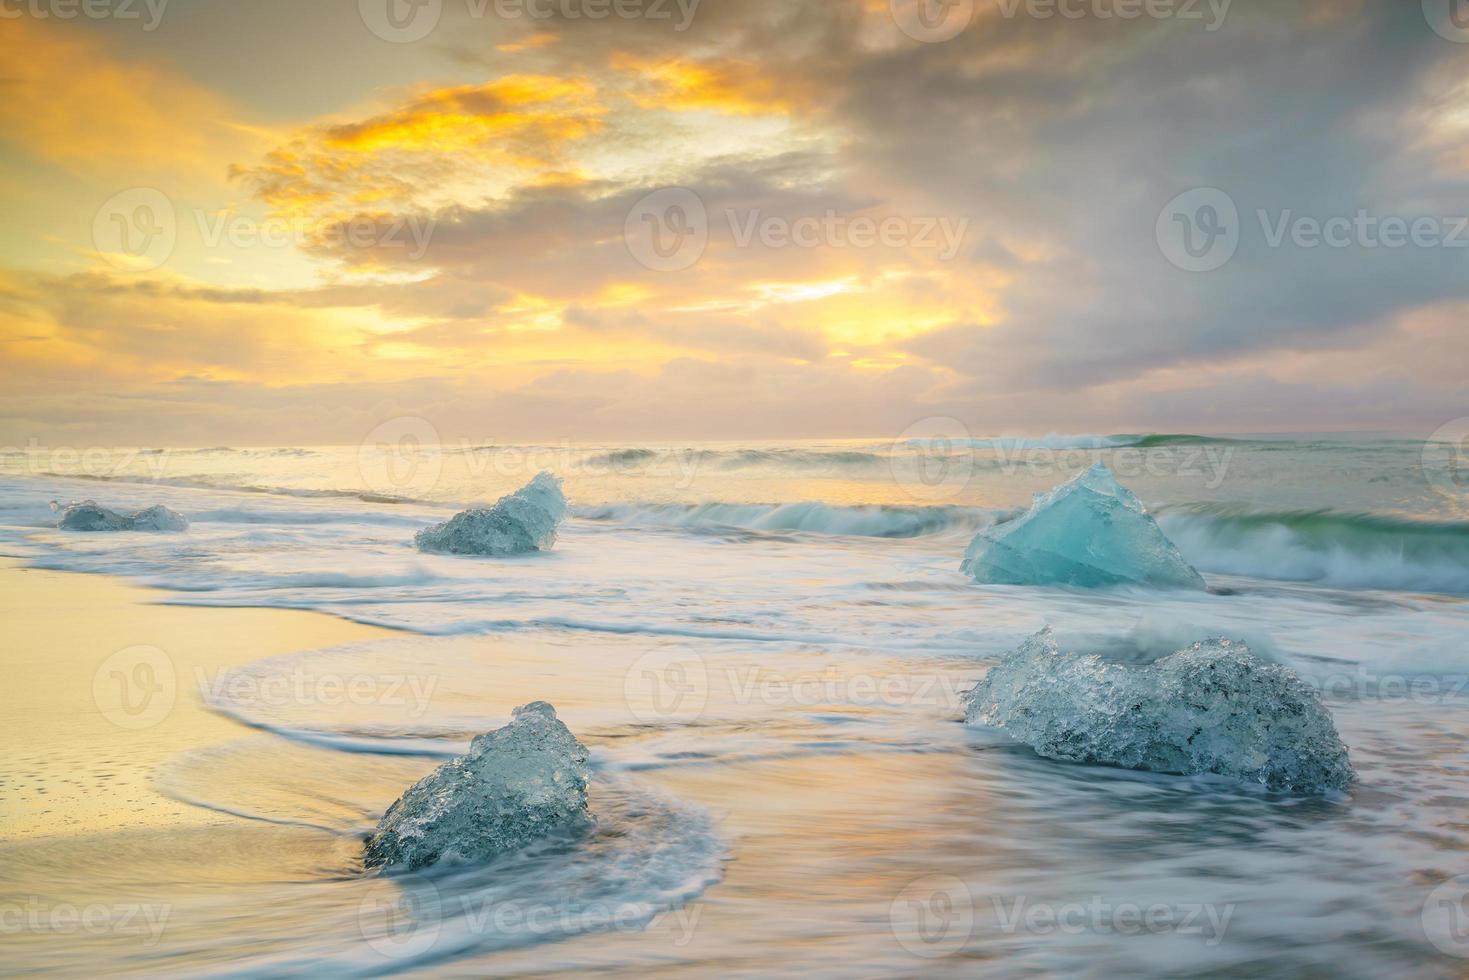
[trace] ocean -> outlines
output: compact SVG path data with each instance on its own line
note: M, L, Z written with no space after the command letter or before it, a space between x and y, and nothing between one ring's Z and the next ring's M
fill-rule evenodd
M450 445L415 420L399 420L356 447L14 448L0 455L0 551L35 567L118 576L160 589L169 605L303 608L394 631L383 640L292 654L175 682L239 727L238 739L181 753L151 776L157 793L229 817L213 848L284 833L280 873L229 878L228 888L158 855L166 840L117 850L84 841L1 845L0 898L112 887L168 905L170 925L153 944L113 934L65 946L18 937L0 969L62 974L476 976L593 969L632 976L699 968L735 975L1426 976L1461 974L1469 936L1456 917L1469 874L1469 473L1456 446L1378 434L1130 435L605 445ZM999 731L963 725L959 698L997 658L1048 624L1064 648L1142 662L1208 637L1227 636L1299 674L1329 708L1359 777L1346 795L1289 798L1217 777L1174 776L1046 760ZM398 792L530 700L546 699L592 752L598 832L582 846L535 850L488 866L393 878L362 873L360 841ZM978 585L958 570L969 540L1097 461L1137 494L1209 587L1208 592ZM515 490L543 469L562 477L572 510L551 552L501 559L425 554L412 545L415 531ZM57 530L57 507L87 498L119 511L164 504L189 518L188 532L85 534Z

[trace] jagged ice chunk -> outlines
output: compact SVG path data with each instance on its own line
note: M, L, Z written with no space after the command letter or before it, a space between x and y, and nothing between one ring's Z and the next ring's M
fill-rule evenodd
M64 508L58 527L63 530L90 532L137 530L142 531L171 532L187 530L188 522L182 515L162 505L157 505L132 514L122 514L102 506L90 499L79 503L73 502Z
M1205 588L1204 580L1163 533L1135 495L1119 484L1103 463L1046 493L1037 495L1029 511L1018 518L980 531L969 546L960 569L980 582L996 584L1041 585L1052 584L1093 587L1132 583L1171 587Z
M594 823L587 804L588 752L557 717L552 705L540 700L514 710L512 723L475 738L467 755L449 761L408 789L388 810L365 845L366 867L401 866L414 871L446 859L459 862L482 861L554 833L575 834L584 831Z
M1354 777L1347 752L1321 700L1292 670L1257 659L1244 644L1226 639L1206 639L1145 666L1108 663L1095 656L1060 652L1049 627L1006 656L963 699L968 723L996 726L1048 758L1178 774L1216 773L1284 792L1311 794L1344 789Z
M421 530L415 535L415 542L420 551L452 554L481 555L508 555L550 550L555 543L557 528L565 517L568 508L560 479L543 471L524 487L502 498L489 508L477 508L462 512L446 522Z

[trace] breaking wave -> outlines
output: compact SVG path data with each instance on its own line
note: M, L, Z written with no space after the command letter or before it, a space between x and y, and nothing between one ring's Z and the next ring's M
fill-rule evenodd
M632 465L657 458L659 453L653 449L632 448L606 452L593 456L588 460L588 464L594 466L620 467Z
M940 438L934 439L908 439L908 446L927 446L940 445L950 447L957 446L978 449L1048 449L1052 450L1121 448L1135 444L1136 436L1100 435L1051 435L1040 437L990 437L963 439Z
M601 451L584 459L585 466L607 469L631 469L674 462L682 466L705 464L727 470L762 467L809 470L876 466L891 463L917 449L941 448L950 451L994 450L1004 452L1027 450L1104 450L1128 448L1153 448L1235 442L1227 438L1180 434L1052 435L1037 437L994 437L910 439L895 443L868 444L861 448L827 449L781 447L710 449L660 449L632 447Z
M1160 524L1192 564L1204 571L1280 580L1315 582L1347 588L1369 588L1469 595L1469 523L1418 521L1386 516L1325 511L1257 512L1219 505L1195 505L1164 511L1157 516Z
M936 446L1014 451L1023 450L1102 450L1128 448L1158 448L1182 445L1198 445L1235 442L1239 440L1189 434L1162 434L1064 435L1052 434L1039 437L1015 436L986 437L965 439L942 438L908 440L907 445L913 447Z
M1204 445L1233 443L1241 441L1237 439L1186 434L1150 434L1138 436L1124 436L1114 437L1133 440L1124 444L1132 448L1154 448L1181 445Z
M783 448L698 449L661 450L637 447L605 451L589 457L586 461L587 466L610 468L628 468L660 462L677 462L683 464L709 464L722 469L735 469L764 466L782 466L805 469L879 464L887 460L884 455L874 452L855 450L827 450Z
M138 455L153 456L186 456L237 455L253 457L308 457L321 455L318 451L294 447L280 447L253 449L238 449L226 446L201 448L149 448L138 450Z
M711 502L699 504L613 504L576 510L576 516L587 520L616 521L628 524L686 528L737 528L749 530L799 532L885 538L909 538L955 531L973 531L1008 516L1008 512L962 507L834 506L818 502L775 504L740 504Z
M378 493L357 489L310 488L272 486L246 482L234 482L241 478L241 474L204 475L171 478L136 474L98 474L43 471L38 475L71 480L222 491L306 499L343 499L375 504L418 504L435 505L439 502L412 497Z
M705 451L704 456L727 468L767 465L789 465L803 467L838 465L863 465L882 462L885 458L877 453L848 450L829 451L789 449L742 449L733 451Z

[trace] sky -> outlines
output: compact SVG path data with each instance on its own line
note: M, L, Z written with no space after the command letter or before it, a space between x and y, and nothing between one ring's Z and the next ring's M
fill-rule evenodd
M353 444L387 418L425 417L448 439L593 441L894 436L934 418L955 418L975 434L1391 430L1425 437L1469 407L1469 3L1453 0L311 0L0 0L0 446Z

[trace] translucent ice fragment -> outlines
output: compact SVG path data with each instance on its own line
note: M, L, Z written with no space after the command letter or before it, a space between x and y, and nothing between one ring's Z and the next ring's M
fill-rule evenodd
M366 867L399 866L416 870L446 859L457 862L483 861L501 853L516 850L552 833L572 835L585 831L594 823L587 805L588 752L557 717L552 705L538 701L516 709L509 725L474 738L468 754L447 762L408 789L388 810L365 845Z
M189 522L180 514L160 504L132 514L122 514L102 506L91 500L71 503L64 508L58 525L60 529L86 532L135 530L140 531L172 532L186 530Z
M477 508L462 512L448 521L419 531L414 541L421 551L452 554L483 555L508 555L550 550L555 543L557 528L567 514L567 502L559 479L543 471L524 487L502 498L490 508Z
M1006 656L963 699L968 723L996 726L1048 758L1178 774L1216 773L1288 793L1313 794L1345 788L1355 775L1331 717L1315 693L1292 670L1257 659L1243 643L1220 638L1201 641L1147 665L1108 663L1098 657L1060 652L1049 627Z
M981 530L973 539L960 568L981 583L1039 585L1054 584L1090 587L1124 584L1142 584L1168 587L1205 588L1204 580L1171 543L1135 495L1119 484L1105 465L1098 463L1086 472L1046 493L1037 495L1029 511L1018 518Z

